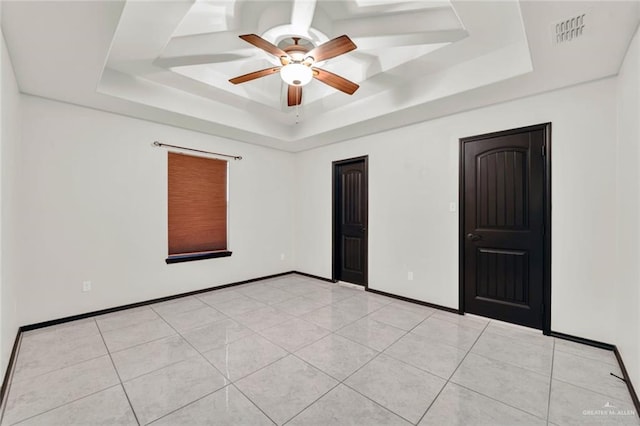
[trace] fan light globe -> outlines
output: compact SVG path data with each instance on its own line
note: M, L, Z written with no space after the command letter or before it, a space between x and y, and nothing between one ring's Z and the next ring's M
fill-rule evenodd
M307 84L311 81L313 74L311 68L301 64L297 63L292 63L282 67L280 71L281 77L284 82L290 85L297 86L303 86Z

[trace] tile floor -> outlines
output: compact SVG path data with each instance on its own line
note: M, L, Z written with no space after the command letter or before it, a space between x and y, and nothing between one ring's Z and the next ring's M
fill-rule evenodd
M168 425L262 425L282 424L301 425L358 424L365 425L537 425L640 424L625 385L609 373L621 374L613 353L545 336L523 328L470 316L460 316L350 288L294 275L280 277L24 333L1 425L130 425L141 424Z

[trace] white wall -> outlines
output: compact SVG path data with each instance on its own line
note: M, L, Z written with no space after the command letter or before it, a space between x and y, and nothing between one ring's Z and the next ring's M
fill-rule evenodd
M620 71L618 79L618 133L617 214L618 260L617 269L619 273L616 292L618 307L615 314L618 323L614 329L617 344L636 389L640 386L640 316L638 312L640 300L640 174L637 170L640 165L640 34L636 32Z
M18 296L19 324L28 324L286 271L292 270L293 192L294 171L292 154L259 147L194 132L35 97L22 95L22 142L16 166L20 173L17 201L20 217L12 224L20 236L15 248L20 286ZM245 159L230 163L230 197L229 248L234 254L230 257L167 265L167 217L166 150L150 146L154 140L224 153L240 155ZM83 280L92 280L93 291L85 293L80 292Z
M374 289L454 308L458 308L458 214L449 212L449 203L458 200L459 138L545 122L552 122L552 330L607 342L612 340L616 296L610 291L614 278L616 239L614 231L616 192L616 78L599 81L421 123L297 154L296 169L296 270L331 277L331 161L369 154L369 286ZM407 271L414 271L414 281L407 281Z
M17 214L16 205L12 202L15 198L15 188L14 184L17 171L13 161L20 142L20 96L11 62L8 53L3 35L0 32L0 171L0 373L5 370L19 325L16 312L16 289L18 285L13 260L15 255L11 249L11 242L15 236L15 231L11 226L13 219Z

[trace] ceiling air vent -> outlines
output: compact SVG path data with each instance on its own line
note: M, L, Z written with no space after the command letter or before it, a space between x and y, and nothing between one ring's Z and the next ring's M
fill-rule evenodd
M580 14L557 22L552 26L553 36L553 44L564 44L582 36L585 30L585 14Z

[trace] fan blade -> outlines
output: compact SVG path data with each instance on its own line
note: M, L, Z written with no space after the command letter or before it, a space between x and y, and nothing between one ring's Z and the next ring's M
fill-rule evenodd
M347 35L343 35L333 39L315 48L308 52L307 56L312 56L316 62L327 60L353 50L357 47Z
M289 85L288 88L288 105L289 107L302 104L301 103L302 97L302 87L300 86Z
M334 88L350 95L352 95L359 87L359 85L348 80L340 76L325 70L317 68L313 68L313 76L318 80Z
M250 73L233 78L229 80L231 83L236 84L243 83L249 81L269 75L277 72L282 68L279 66L273 67Z
M288 57L288 54L284 51L266 40L257 35L253 34L247 34L238 36L245 41L273 55L279 58L283 56Z

